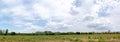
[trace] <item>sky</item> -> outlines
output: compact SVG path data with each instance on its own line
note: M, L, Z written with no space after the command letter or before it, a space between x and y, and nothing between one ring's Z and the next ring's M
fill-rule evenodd
M0 29L2 30L9 29L10 32L14 31L15 32L20 32L27 33L39 31L45 31L62 32L104 32L109 30L114 31L120 31L120 18L119 20L120 16L120 0L0 0Z

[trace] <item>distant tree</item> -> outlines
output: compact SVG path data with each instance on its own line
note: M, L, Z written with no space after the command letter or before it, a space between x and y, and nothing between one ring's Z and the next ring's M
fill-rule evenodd
M43 32L38 31L34 34L39 35L45 35L45 33Z
M16 35L16 33L15 32L11 32L11 35Z
M8 29L6 29L5 34L6 36L8 33Z
M89 32L88 34L93 34L93 32Z
M60 33L62 32L56 32L53 34L58 35L62 34Z
M80 34L80 32L76 32L76 34Z
M76 33L73 32L67 32L67 34L72 35Z
M0 29L0 35L4 34L3 33L2 29L1 31Z
M87 32L80 32L80 34L90 34Z
M45 35L54 35L54 33L50 31L44 31Z

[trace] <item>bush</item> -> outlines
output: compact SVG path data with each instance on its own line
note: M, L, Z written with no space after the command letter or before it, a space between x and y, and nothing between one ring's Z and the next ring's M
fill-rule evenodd
M16 33L15 32L11 32L11 35L16 35Z
M4 34L3 33L2 29L1 31L0 29L0 35Z
M103 39L99 39L99 41L97 42L107 42Z
M90 40L87 42L96 42L94 40Z
M80 32L76 32L76 34L80 34Z
M44 31L45 35L54 35L54 33L50 31Z
M7 35L8 34L8 30L7 28L4 35Z

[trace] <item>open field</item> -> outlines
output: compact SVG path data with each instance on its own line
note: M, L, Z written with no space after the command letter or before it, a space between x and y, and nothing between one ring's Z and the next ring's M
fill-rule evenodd
M0 38L0 42L120 42L120 34L93 34L87 35L83 34L81 35L39 35L35 36L34 34L34 36L30 35L32 36L28 35L17 35L11 36L9 35L5 36L1 35Z

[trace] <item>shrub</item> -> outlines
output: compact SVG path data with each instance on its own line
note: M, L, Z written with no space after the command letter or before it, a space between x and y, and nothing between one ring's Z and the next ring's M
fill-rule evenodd
M90 40L87 42L96 42L94 40Z
M16 35L16 33L15 32L11 32L11 35Z
M2 29L1 31L0 29L0 35L4 34L3 33Z

